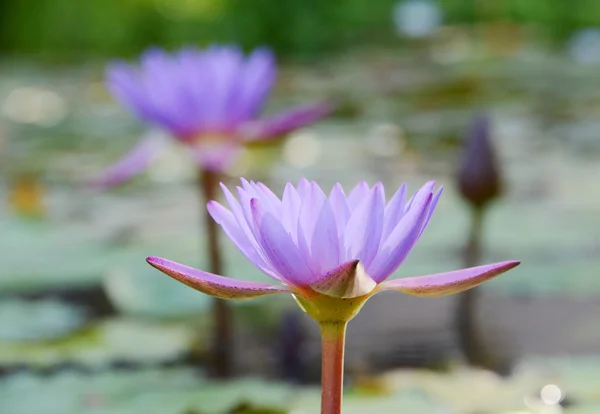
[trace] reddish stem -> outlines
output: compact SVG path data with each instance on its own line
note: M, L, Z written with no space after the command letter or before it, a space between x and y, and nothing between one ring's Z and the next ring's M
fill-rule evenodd
M342 408L343 380L344 357L346 322L326 322L321 324L322 348L322 395L321 414L341 414Z
M232 352L232 335L231 310L229 305L224 300L213 298L213 343L211 361L212 365L211 370L212 375L218 378L226 378L231 376L232 372L232 360L231 356ZM204 209L205 225L206 232L205 234L209 261L208 266L211 273L218 274L222 274L222 259L219 241L219 231L217 223L214 221L206 209ZM203 198L204 203L217 198L217 193L219 186L219 178L218 174L207 170L201 170L199 176L199 183Z

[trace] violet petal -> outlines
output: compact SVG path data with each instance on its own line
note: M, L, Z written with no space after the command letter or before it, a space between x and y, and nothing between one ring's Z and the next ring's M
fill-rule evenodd
M89 185L92 187L105 189L117 186L129 180L147 170L155 158L160 154L167 144L167 141L159 134L154 131L150 131L142 139L117 162L89 181Z
M223 299L247 299L261 296L269 294L291 292L286 286L278 286L255 282L239 280L212 274L175 262L157 257L149 257L145 260L152 266L171 277L186 285L206 294Z
M284 279L295 285L302 286L310 279L312 273L298 249L281 223L276 217L264 209L263 204L259 199L252 199L251 204L252 212L256 228L259 234L259 242L266 256L269 260L274 270Z
M405 215L381 247L377 255L371 264L367 267L367 271L376 282L380 283L392 274L403 262L418 239L427 217L432 197L431 193L427 194L423 193L415 197L414 205Z
M385 196L382 183L378 183L373 188L368 196L358 206L353 212L348 222L344 237L345 241L346 255L347 260L359 259L367 268L377 253L380 245L383 223L383 216L385 204Z
M332 110L332 106L327 103L320 102L291 109L276 115L242 125L239 130L239 136L243 139L249 142L266 140L274 138L294 130L308 125L328 115Z
M519 265L520 261L508 261L453 271L423 276L391 280L383 283L379 286L379 290L396 290L410 295L424 297L434 297L448 295L458 293L470 289Z

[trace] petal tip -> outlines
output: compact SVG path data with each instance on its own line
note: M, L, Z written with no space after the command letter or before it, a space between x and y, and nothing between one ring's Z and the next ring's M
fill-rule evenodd
M162 259L158 257L153 256L149 256L146 258L146 262L149 264L154 267L159 266L164 259Z
M504 270L509 270L518 266L522 263L521 262L520 260L509 260L511 261L507 261L500 264L499 268L506 269Z

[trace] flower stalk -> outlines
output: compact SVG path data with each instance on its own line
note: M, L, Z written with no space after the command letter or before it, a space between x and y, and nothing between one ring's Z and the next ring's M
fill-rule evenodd
M460 193L470 208L470 226L469 237L465 246L463 259L465 266L470 267L477 265L481 259L483 247L483 228L485 215L491 204L502 194L502 182L500 168L491 135L492 131L491 118L482 112L474 117L465 136L463 155L458 174L458 185ZM480 289L470 289L458 295L457 300L455 319L457 334L461 349L469 365L494 369L492 358L482 339L482 335L478 327L476 316Z
M490 356L484 343L477 325L476 315L477 305L480 291L477 287L461 293L457 296L456 321L456 326L458 339L460 346L469 365L490 368ZM484 216L486 208L482 206L471 208L471 226L467 243L464 252L464 265L467 267L473 266L480 261L481 257Z
M321 329L322 349L322 393L321 414L341 414L342 410L343 381L345 340L347 322L339 321L333 322L324 322L320 324Z
M226 378L232 376L232 322L231 309L228 303L224 299L214 298L212 308L213 337L212 338L211 373L214 377L221 378ZM212 273L221 274L223 270L223 262L220 248L218 224L213 220L206 210L204 210L205 226L205 235L208 254L208 266ZM219 185L219 175L212 171L204 169L199 171L199 183L200 191L203 197L203 204L216 198Z

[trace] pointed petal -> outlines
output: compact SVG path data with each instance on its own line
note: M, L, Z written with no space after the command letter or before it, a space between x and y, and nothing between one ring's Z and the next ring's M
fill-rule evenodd
M348 204L347 199L342 187L339 183L336 183L331 192L329 198L329 202L335 214L335 219L337 227L338 237L338 242L340 246L344 246L344 236L347 224L351 214L350 208ZM345 249L340 249L340 255L339 260L342 261L345 259Z
M302 231L306 241L310 243L312 240L315 228L317 216L319 214L324 197L323 198L319 197L319 193L320 189L315 189L316 183L312 182L307 182L306 186L299 187L299 194L302 201L299 212L299 226L298 231Z
M339 264L340 246L334 211L325 195L321 191L320 195L322 198L320 211L318 215L310 246L311 257L315 259L319 273L330 270Z
M270 117L243 125L240 129L239 135L248 142L265 140L280 136L291 131L308 125L328 115L333 109L331 104L322 102L314 104L298 107Z
M361 181L352 189L347 198L347 200L351 210L352 211L369 195L370 189L366 181Z
M422 198L424 194L431 194L435 186L435 181L429 181L421 187L410 199L406 204L405 207L405 214L411 208L413 203L415 199Z
M407 256L419 237L427 217L432 197L431 194L421 193L414 201L414 205L405 215L381 247L377 255L371 264L366 267L368 272L376 282L380 283L391 275L401 264Z
M438 202L443 192L444 187L442 185L432 197L432 201L429 208L428 216L422 230L421 229L421 234L423 233L430 221L432 217Z
M238 280L216 275L177 263L169 260L156 257L149 257L145 260L152 266L171 277L194 289L212 296L223 299L247 299L274 293L291 292L286 286L276 286L262 283Z
M319 279L310 284L311 288L320 293L339 298L353 298L366 295L372 292L378 284L366 273L361 263L357 259L341 265L329 272Z
M302 201L305 198L310 196L311 187L311 183L305 178L300 178L296 187L299 196Z
M207 205L207 209L212 218L218 223L229 238L246 258L264 273L270 277L280 281L280 279L273 271L261 253L258 245L251 234L249 238L247 233L241 228L235 218L234 214L228 210L219 203L215 201L210 201Z
M367 268L379 250L383 225L383 215L385 204L385 198L383 185L378 182L374 187L366 199L363 200L353 212L348 222L344 237L346 250L346 259L350 260L359 259Z
M137 175L145 171L160 152L165 148L167 141L160 135L155 132L149 132L138 143L117 162L89 181L90 186L103 189L117 186L131 179Z
M434 274L425 276L398 279L384 282L379 286L378 290L396 290L413 296L430 297L434 297L448 295L458 293L470 289L519 265L520 261L506 261L443 273Z
M297 244L297 232L299 213L301 204L301 200L296 190L291 183L287 183L282 197L282 223L293 239Z
M249 226L250 225L244 216L244 212L240 203L223 183L219 183L225 196L226 200L230 207L230 209L238 225L255 248L258 247L258 243L251 230Z
M255 224L256 224L253 215L251 202L253 198L246 190L238 186L237 189L238 197L243 214L244 219L246 222L250 231L259 245L260 245L260 236L259 231Z
M406 190L407 186L405 182L396 192L385 208L384 217L385 215L382 237L382 242L384 242L399 222L404 215L404 211L406 199Z
M261 199L269 204L274 212L279 215L281 214L281 201L267 186L260 182L256 183L257 184L252 183L253 187L254 187L256 192L261 195Z
M312 273L306 262L306 258L302 255L281 223L272 214L265 210L260 200L256 199L252 199L250 203L255 224L255 228L258 232L259 242L264 253L270 262L273 268L281 278L288 281L292 284L299 286L303 286L312 277Z

